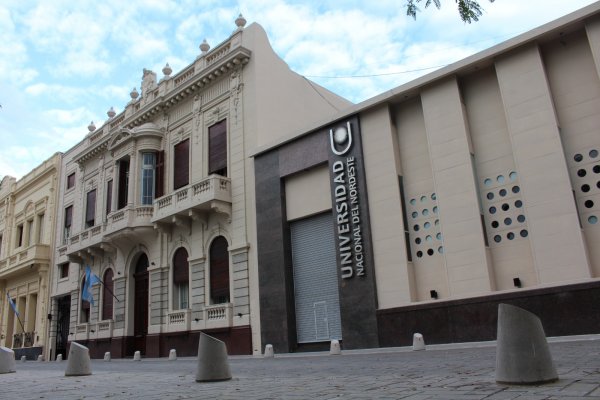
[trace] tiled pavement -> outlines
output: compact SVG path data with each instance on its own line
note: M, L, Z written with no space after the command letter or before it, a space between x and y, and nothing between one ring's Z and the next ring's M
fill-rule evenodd
M340 356L330 356L324 353L277 355L273 360L254 357L230 357L233 379L225 382L195 383L196 359L190 358L169 361L165 359L147 359L137 362L127 359L108 362L93 360L92 367L93 375L84 377L64 377L66 362L16 362L17 372L0 375L0 399L20 400L31 399L271 399L404 399L411 400L442 399L446 400L459 399L529 399L600 399L600 337L583 340L551 343L550 348L560 379L555 383L536 386L500 385L495 382L495 349L494 345L428 346L426 351L413 352L406 348L382 349L371 351L346 351Z

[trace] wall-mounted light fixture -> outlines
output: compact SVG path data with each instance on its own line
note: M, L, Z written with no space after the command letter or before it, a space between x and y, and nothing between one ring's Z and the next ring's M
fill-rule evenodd
M513 278L513 283L515 287L520 288L522 287L522 284L520 278L516 277L517 278Z
M436 299L438 298L438 294L436 290L430 290L430 296L432 299Z

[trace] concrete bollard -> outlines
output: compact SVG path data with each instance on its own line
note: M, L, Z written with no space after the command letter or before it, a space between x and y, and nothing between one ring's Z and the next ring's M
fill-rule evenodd
M523 309L507 304L500 304L498 313L496 361L496 379L497 383L518 384L535 384L553 382L559 379L551 356L541 321L537 316Z
M16 371L15 366L15 355L13 350L4 346L0 346L0 374L11 373Z
M225 343L202 332L200 334L198 350L198 360L196 378L196 382L205 382L229 380L232 378L228 362L227 353L227 349Z
M61 362L63 361L63 357L62 354L58 354L56 358L56 362Z
M176 349L171 349L169 353L169 358L167 358L171 361L173 361L177 360L177 358Z
M109 352L105 352L103 360L106 362L110 362L111 360L111 353Z
M339 342L340 341L333 339L335 340L331 340L330 347L330 355L341 355L341 348Z
M413 336L413 343L412 350L415 351L426 350L424 339L422 334L416 332Z
M22 355L24 356L21 356L21 362L25 362L26 360L26 356Z
M264 354L264 358L274 358L274 350L272 345L271 344L267 344L265 347Z
M83 376L92 374L91 369L91 361L88 348L76 342L71 342L69 353L67 361L67 366L65 372L65 376Z
M42 355L38 355L37 360L39 362L43 362L44 360L44 356Z
M133 361L141 361L141 355L140 351L135 351L133 359Z

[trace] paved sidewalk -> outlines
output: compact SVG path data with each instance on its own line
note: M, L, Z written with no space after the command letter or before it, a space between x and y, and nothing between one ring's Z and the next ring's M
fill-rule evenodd
M407 349L381 349L346 352L338 357L322 353L278 355L273 360L254 357L230 357L230 364L233 376L231 381L208 383L195 383L196 359L188 358L171 361L164 359L145 359L137 363L130 359L107 362L93 360L92 367L93 375L84 377L64 377L66 362L16 362L17 373L0 375L0 399L20 400L33 399L214 399L408 399L412 400L441 399L447 400L458 399L600 399L600 340L596 339L564 342L551 342L550 347L560 380L556 383L537 386L522 386L500 385L495 382L495 347L491 343L480 345L429 346L426 351L414 352Z

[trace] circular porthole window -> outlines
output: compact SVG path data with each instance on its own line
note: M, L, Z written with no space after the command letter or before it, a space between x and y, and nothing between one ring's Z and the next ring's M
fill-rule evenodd
M584 169L580 169L577 171L577 175L580 177L585 177L586 175L586 170Z
M520 236L524 238L528 236L528 231L524 229L520 231Z
M431 223L429 222L425 222L424 227L424 229L429 229L431 225Z
M416 203L416 199L412 198L414 199L410 199L409 203L412 205L415 205Z
M497 210L496 207L493 206L489 208L490 215L491 214L495 214Z
M516 200L514 204L515 204L515 207L520 208L522 207L522 201L520 200Z
M431 256L434 254L434 250L432 249L428 249L427 252L428 255Z
M509 240L513 240L515 236L513 232L509 232L507 235L507 237Z
M588 217L588 222L591 224L596 224L598 222L598 218L595 216L593 215Z
M493 221L492 220L491 225L493 228L498 228L499 224L497 221Z
M594 202L591 200L586 200L584 204L586 208L592 208L594 206Z
M505 180L504 176L503 175L499 175L498 177L497 175L497 182L501 184L503 184Z
M524 215L518 215L517 220L517 221L521 223L525 222L525 218L526 219Z
M422 214L424 216L428 216L429 214L429 210L427 209L423 209Z
M597 174L600 173L600 165L595 165L593 168L593 172Z
M510 218L505 218L504 221L505 225L509 226L510 225L512 224L512 219Z
M512 188L512 192L516 194L520 192L520 187L518 186L513 186Z
M486 196L488 200L492 200L494 198L494 194L492 192L488 192Z
M435 227L436 226L439 226L439 221L437 218L434 222Z
M502 204L502 210L504 211L508 211L510 207L507 203L503 203L505 204Z
M487 177L484 181L484 185L488 187L492 185L492 179L488 178Z
M506 189L502 189L499 191L499 195L502 197L506 196L507 192Z
M426 237L426 241L428 242L432 242L432 240L433 240L431 235L427 235Z
M421 251L417 251L417 253L416 253L418 258L421 258L423 256L423 252Z
M443 246L439 246L441 247L438 247L438 251L441 255L442 254L444 253L444 249Z
M598 155L598 151L596 149L592 149L591 151L590 149L589 156L592 158L596 158Z
M581 162L583 160L583 156L579 153L574 155L574 160L577 162Z
M438 212L438 207L436 206L434 206L433 209L432 209L435 214L439 213Z
M515 171L511 171L513 172L510 172L509 177L511 181L515 181L517 177L517 173Z
M436 193L432 193L431 195L431 199L434 200L436 200L437 196L436 198Z
M417 237L415 240L415 242L417 245L421 243L421 239Z
M436 239L438 240L442 240L442 235L441 233L437 233L436 235Z
M496 243L500 243L502 239L500 235L496 235L494 236L494 240Z
M418 216L418 212L412 212L411 216L413 217L411 218L417 218Z
M581 191L585 193L589 192L590 190L590 186L587 184L585 184L581 186Z
M421 202L425 202L427 199L427 197L425 196L421 196L420 200Z

